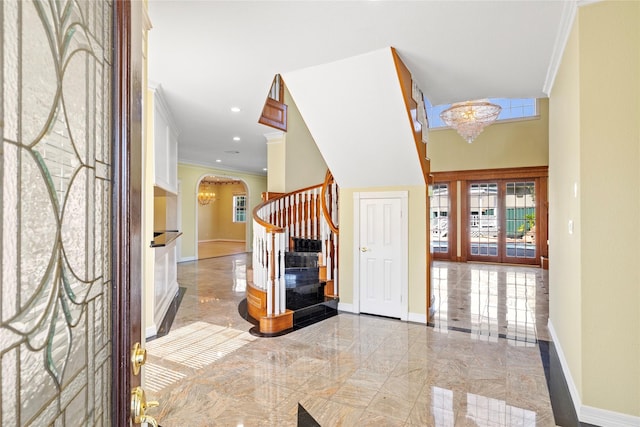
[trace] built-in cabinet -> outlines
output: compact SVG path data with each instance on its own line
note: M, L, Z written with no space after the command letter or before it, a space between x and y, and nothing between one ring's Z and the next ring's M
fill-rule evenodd
M153 227L145 226L145 233L149 233L147 243L152 251L147 258L148 265L145 281L145 331L147 337L157 335L169 308L179 290L177 279L177 240L182 233L178 229L178 198L177 157L178 131L169 109L164 99L161 86L149 87L147 99L147 140L146 147L148 151L146 157L148 178L146 191L153 192L153 205L144 207L153 210ZM147 217L151 222L151 214Z
M153 128L154 170L154 185L177 195L177 163L178 133L170 112L165 101L160 87L150 89L153 93Z

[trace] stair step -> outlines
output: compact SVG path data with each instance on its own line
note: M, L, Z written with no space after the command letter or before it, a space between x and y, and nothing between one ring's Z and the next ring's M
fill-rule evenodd
M297 310L316 304L325 302L325 298L324 291L325 283L316 281L317 282L304 285L300 285L295 287L290 287L286 289L286 308L292 310Z
M338 298L326 297L325 296L324 301L304 308L295 310L293 316L294 329L299 329L321 321L334 316L338 314Z
M293 252L322 252L322 241L317 239L292 237L291 239L293 242Z
M319 261L319 257L317 252L285 252L285 268L296 267L318 267Z
M317 284L319 281L319 271L318 267L297 267L293 268L285 268L285 285L287 289L291 288L295 288L308 285Z

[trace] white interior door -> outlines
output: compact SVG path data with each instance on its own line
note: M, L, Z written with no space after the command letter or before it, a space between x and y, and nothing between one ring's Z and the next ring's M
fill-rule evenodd
M402 282L403 268L401 199L397 198L382 199L378 198L360 200L359 268L360 274L359 288L360 292L360 312L385 316L401 318L403 310L402 303Z

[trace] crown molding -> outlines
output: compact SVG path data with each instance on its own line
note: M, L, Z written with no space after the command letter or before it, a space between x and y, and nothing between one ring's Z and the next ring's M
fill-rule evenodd
M543 87L543 92L549 97L564 53L564 52L575 18L577 11L577 2L573 1L568 1L563 3L563 7L560 24L554 45L551 58Z

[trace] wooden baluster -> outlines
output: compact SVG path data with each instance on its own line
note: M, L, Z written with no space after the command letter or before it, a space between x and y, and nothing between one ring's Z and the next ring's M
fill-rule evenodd
M334 294L339 297L338 271L338 237L336 233L332 233L333 239L333 246L334 250L332 252L333 276L334 280Z

